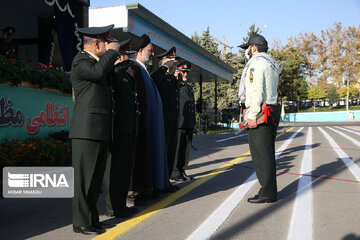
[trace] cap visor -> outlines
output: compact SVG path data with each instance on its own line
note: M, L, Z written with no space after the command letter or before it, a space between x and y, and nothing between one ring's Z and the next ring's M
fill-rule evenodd
M112 37L108 36L107 35L104 39L110 42L120 42L118 40Z
M237 46L241 48L243 49L246 49L251 45L247 44L244 44Z
M130 50L120 51L122 50L118 51L121 53L119 54L133 54L138 52L135 50Z

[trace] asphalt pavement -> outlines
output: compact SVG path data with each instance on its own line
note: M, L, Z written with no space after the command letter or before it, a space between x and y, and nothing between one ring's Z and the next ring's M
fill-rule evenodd
M257 193L259 187L253 167L249 150L246 131L218 133L194 136L193 144L197 151L192 149L190 162L187 173L196 179L178 185L182 188L177 193L163 195L140 208L140 213L130 219L117 219L104 216L104 193L98 203L101 221L111 224L115 226L100 236L87 236L72 232L71 213L71 199L0 199L0 239L129 239L133 240L222 239L308 239L345 240L360 239L360 122L347 122L317 123L283 123L279 125L276 143L278 201L274 203L258 204L249 204L246 199ZM129 199L129 207L133 204Z

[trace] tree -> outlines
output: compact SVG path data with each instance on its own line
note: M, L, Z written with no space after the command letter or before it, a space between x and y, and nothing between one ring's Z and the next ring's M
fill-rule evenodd
M279 77L279 84L278 89L279 95L279 99L285 99L289 101L299 101L307 99L308 93L308 85L304 77L304 71L305 57L299 49L298 47L295 47L289 44L283 46L276 44L274 48L269 53L276 59L283 69ZM296 105L299 106L299 104Z
M330 109L332 106L332 105L340 100L339 95L338 95L336 90L337 90L335 86L333 85L332 84L328 90L327 95L328 101L330 105Z
M308 93L308 99L313 100L325 99L327 95L326 94L326 93L317 87L314 87L310 89ZM316 110L315 104L313 101L314 111Z

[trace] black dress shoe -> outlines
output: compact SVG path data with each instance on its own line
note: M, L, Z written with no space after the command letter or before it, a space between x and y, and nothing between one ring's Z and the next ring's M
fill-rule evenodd
M73 231L76 233L81 233L87 235L98 235L104 233L105 231L104 229L100 229L93 226L91 226L81 227L73 226Z
M260 197L257 195L253 196L255 197L249 198L246 200L250 203L269 203L276 202L277 200L276 198Z
M105 215L108 217L113 217L114 215L114 211L112 210L106 210Z
M185 178L181 176L176 176L178 177L171 177L170 180L177 182L184 182L187 180Z
M181 173L180 176L186 181L192 180L195 178L188 176L185 172L185 171Z

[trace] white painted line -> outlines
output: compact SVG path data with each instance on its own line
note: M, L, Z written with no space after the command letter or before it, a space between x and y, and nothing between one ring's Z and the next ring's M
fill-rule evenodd
M352 134L360 135L360 132L354 131L346 128L336 127L336 128L349 132L354 133Z
M255 173L252 173L250 177L243 183L223 202L204 222L190 235L185 240L205 240L210 238L213 234L221 225L228 217L233 210L238 204L244 196L255 183L257 178Z
M330 144L334 149L334 150L345 164L350 170L357 180L360 181L360 169L351 159L338 145L330 136L330 135L326 133L323 129L319 128L320 130L325 136L328 140Z
M312 188L311 190L312 182L312 178L308 176L301 176L299 180L294 207L287 239L290 240L302 240L304 239L311 240L313 231L312 226L313 226L312 205ZM312 128L310 127L307 134L306 144L303 159L302 158L301 174L311 174L312 170Z
M251 176L234 191L214 212L193 232L185 240L205 240L210 238L217 230L225 220L226 220L233 210L239 203L252 186L256 183L256 176L255 171ZM275 155L276 160L287 147L296 136L303 128L301 128L293 134L289 139L284 142L277 152L276 157Z
M216 143L225 141L237 138L247 135L248 134L241 134L243 135L233 136L235 137L230 137L225 139L217 140Z
M360 146L360 142L357 140L339 131L329 127L326 127L329 129L337 133L346 138L354 143L358 146Z

